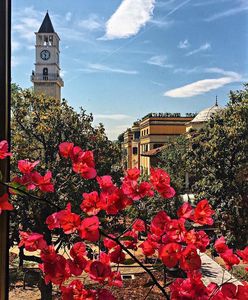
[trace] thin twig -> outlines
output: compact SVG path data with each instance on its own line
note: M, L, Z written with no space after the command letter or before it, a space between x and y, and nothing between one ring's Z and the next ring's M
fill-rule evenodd
M27 192L21 189L16 187L11 187L13 186L9 185L6 183L0 181L0 184L9 188L17 191L35 200L42 201L54 207L58 210L61 210L61 208L57 205L44 198L41 198L37 196L30 194Z
M140 265L140 267L144 269L149 276L150 276L154 283L160 290L167 300L169 300L169 297L162 286L159 283L152 272L137 259L128 248L127 248L116 238L114 238L108 235L101 230L100 229L101 234L106 237L114 241L130 256L134 261Z

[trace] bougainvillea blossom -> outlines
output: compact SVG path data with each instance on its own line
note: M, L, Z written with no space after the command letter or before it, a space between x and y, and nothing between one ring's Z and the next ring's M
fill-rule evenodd
M8 152L8 142L6 140L2 140L1 142L0 140L0 159L4 159L8 156L12 156L12 153L10 152Z
M2 211L6 211L4 210L10 211L14 209L13 205L9 202L9 197L7 193L3 194L5 195L0 196L0 213L1 215Z

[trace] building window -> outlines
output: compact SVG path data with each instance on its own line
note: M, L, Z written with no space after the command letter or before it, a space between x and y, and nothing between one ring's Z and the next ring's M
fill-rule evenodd
M49 46L52 46L53 42L53 36L51 34L49 37Z
M133 154L136 155L137 155L138 151L138 148L137 147L133 147Z
M46 47L49 43L48 40L48 36L44 36L44 44Z
M43 80L48 80L48 68L43 68Z
M147 136L148 134L148 128L147 130Z
M140 137L140 132L138 131L139 132L134 132L134 137L135 139L139 139Z

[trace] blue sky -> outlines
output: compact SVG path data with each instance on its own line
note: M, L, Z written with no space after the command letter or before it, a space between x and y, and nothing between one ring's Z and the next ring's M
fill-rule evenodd
M206 107L213 105L217 94L220 105L225 105L229 91L233 89L240 89L248 77L247 67L248 33L247 25L248 11L248 0L103 0L86 0L82 1L54 0L33 1L29 0L13 0L12 11L12 81L23 87L31 87L30 77L34 64L35 51L34 47L35 39L34 32L38 30L48 9L55 30L61 38L61 55L60 60L65 86L62 90L62 95L75 108L82 106L88 113L92 112L95 117L95 124L101 122L105 125L108 136L113 140L135 121L150 112L197 112Z

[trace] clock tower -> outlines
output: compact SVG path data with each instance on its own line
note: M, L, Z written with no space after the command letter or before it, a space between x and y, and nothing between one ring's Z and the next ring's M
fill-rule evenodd
M60 40L58 34L55 32L50 18L48 12L47 12L44 19L38 32L35 33L36 37L36 52L35 67L35 71L32 71L31 80L34 86L34 92L57 98L57 99L61 99L61 87L65 86L60 74L59 57L60 53L59 48L59 42Z

